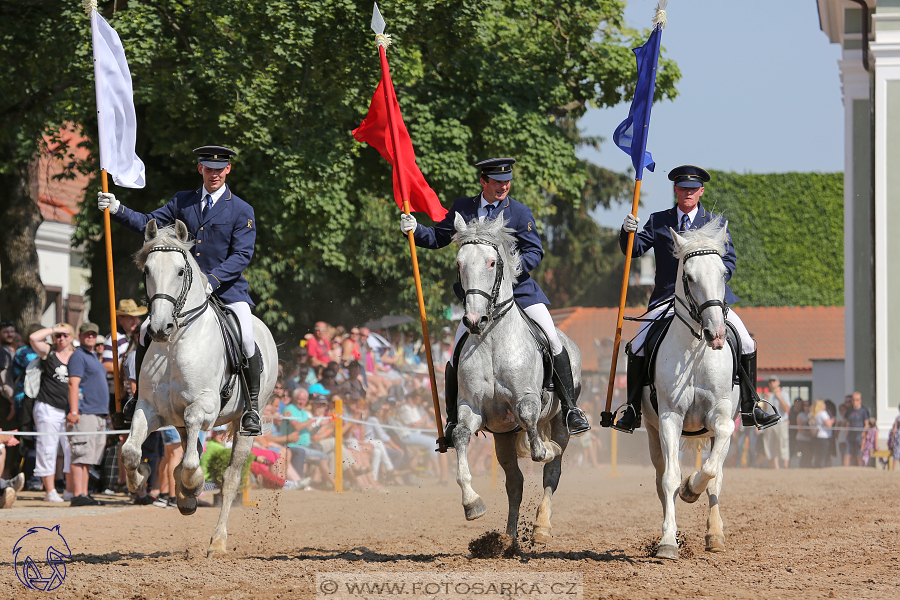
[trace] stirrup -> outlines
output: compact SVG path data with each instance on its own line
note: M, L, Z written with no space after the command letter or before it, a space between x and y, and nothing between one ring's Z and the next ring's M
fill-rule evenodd
M773 408L774 414L766 412L755 403L750 413L741 412L741 425L745 427L755 426L760 432L779 423L781 419L781 415L771 403L765 400L761 400L759 401ZM777 417L775 420L769 423L761 424L757 418L756 413L757 409L768 417Z
M616 430L624 433L633 434L635 429L639 428L642 423L641 415L637 411L631 404L624 404L614 411L615 418L611 427ZM626 427L619 426L620 420L626 417L629 411L633 412L635 417L633 424L630 429ZM618 416L621 410L624 413L620 416Z
M262 434L262 430L259 412L251 409L242 414L240 426L239 435L244 436L258 436ZM246 429L244 425L244 420L249 416L251 416L256 415L256 429Z
M456 428L457 424L456 422L450 422L448 421L445 427L444 432L445 448L455 448L452 436L453 430Z
M591 430L591 425L585 413L579 407L573 407L567 413L565 421L570 437L578 437ZM570 424L570 417L574 414L584 420L585 425L573 428Z

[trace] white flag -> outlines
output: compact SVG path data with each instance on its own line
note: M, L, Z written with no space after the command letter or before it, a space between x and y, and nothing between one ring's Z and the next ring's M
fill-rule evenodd
M132 82L123 46L116 32L96 10L91 10L91 19L100 151L100 166L111 175L114 182L121 187L140 188L145 187L145 166L135 153L136 131L136 116L134 107Z

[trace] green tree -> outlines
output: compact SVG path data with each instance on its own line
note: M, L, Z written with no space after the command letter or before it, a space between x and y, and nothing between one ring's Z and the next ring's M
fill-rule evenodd
M843 173L827 173L741 174L711 171L711 182L707 185L703 200L703 205L728 219L738 258L735 276L728 285L741 299L740 306L809 306L813 305L842 306L844 302L843 219Z
M260 315L282 333L318 318L350 323L388 312L416 310L407 242L398 232L398 211L392 200L390 169L374 149L355 142L349 132L363 119L380 74L370 28L371 0L316 0L222 3L215 0L133 0L127 3L101 3L101 10L122 38L132 71L139 125L138 152L147 166L148 186L141 190L114 190L125 205L145 212L163 204L175 190L195 188L199 183L190 149L209 142L229 145L240 152L228 184L255 207L259 231L256 255L247 273ZM386 0L381 6L395 43L387 50L400 103L422 171L443 202L478 191L475 161L493 155L513 155L519 162L512 196L533 208L540 228L548 225L561 208L571 209L588 197L592 174L574 152L581 139L576 123L590 105L611 106L631 97L636 74L631 47L642 43L647 34L624 28L622 0L535 0ZM61 62L78 74L59 106L62 117L81 124L89 137L95 129L87 17L67 14L69 26L83 36L73 47L53 48L58 55L46 65L50 71ZM452 300L453 248L418 254L431 318ZM78 219L80 239L87 243L96 289L105 289L99 213L93 206L94 186ZM126 259L141 239L114 225L118 296L138 295L139 275ZM660 61L656 98L674 98L679 71L665 56ZM106 314L105 293L91 295L96 318ZM44 7L63 16L55 2ZM79 166L93 172L97 163Z

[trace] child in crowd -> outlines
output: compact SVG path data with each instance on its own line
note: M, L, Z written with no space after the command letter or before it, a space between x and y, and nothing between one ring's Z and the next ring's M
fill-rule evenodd
M868 463L871 453L877 450L878 429L874 418L870 418L866 420L866 431L863 433L861 445L861 450L862 466L868 466Z

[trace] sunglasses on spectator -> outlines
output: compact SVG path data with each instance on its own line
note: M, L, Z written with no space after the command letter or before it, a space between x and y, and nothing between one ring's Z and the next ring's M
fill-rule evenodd
M66 333L58 333L53 336L58 339L62 338L66 338L70 337L70 334Z
M4 329L10 327L15 327L15 323L12 321L4 321L0 322L0 329Z

